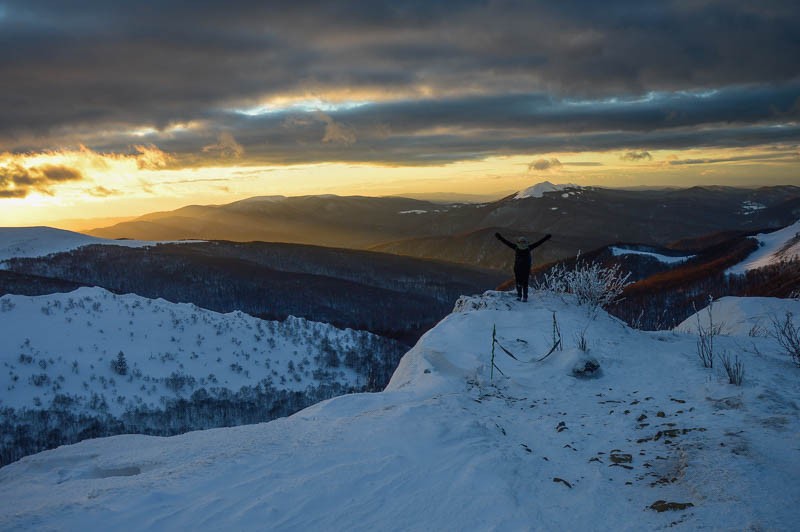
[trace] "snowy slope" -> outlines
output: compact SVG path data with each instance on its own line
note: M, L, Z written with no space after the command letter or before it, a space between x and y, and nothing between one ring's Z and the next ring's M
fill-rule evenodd
M545 193L552 192L564 191L568 189L578 189L582 188L574 184L555 184L545 181L529 187L524 190L519 192L515 195L514 199L537 198L542 198Z
M310 374L322 365L313 360L322 339L353 344L359 333L341 330L329 325L292 317L283 322L261 320L240 312L221 314L189 304L175 304L162 299L152 300L132 294L116 295L98 287L78 289L70 293L31 297L8 295L0 297L0 361L6 371L0 374L0 407L31 407L35 396L46 406L57 393L86 398L95 392L106 400L110 414L119 415L127 408L139 405L156 408L168 398L188 396L199 387L219 386L235 390L266 378L289 390L302 390L317 381ZM127 375L115 374L111 367L119 352L123 353L129 367ZM356 384L356 375L347 368L336 369L336 376L345 384ZM177 390L164 380L172 374L185 375L187 383ZM41 385L33 384L37 375L44 375L47 382ZM287 370L289 361L297 371Z
M787 312L791 312L794 316L794 322L800 328L800 303L796 300L761 297L734 297L730 296L714 301L711 307L711 320L709 320L709 307L688 318L676 327L677 331L694 334L698 333L698 322L700 327L706 329L709 325L719 327L719 333L723 335L744 337L751 336L764 336L770 333L775 320L783 320Z
M126 240L113 240L98 238L70 231L40 226L42 227L0 227L0 267L2 267L2 261L12 258L24 258L45 256L54 253L70 251L83 246L95 244L115 245L129 247L142 247L155 245L157 242Z
M239 312L220 314L191 305L148 299L133 294L116 295L97 287L81 288L70 293L32 297L7 295L0 298L0 465L64 442L74 442L88 437L126 432L172 434L198 429L256 422L289 414L327 397L366 388L370 377L369 369L381 363L395 364L391 357L400 348L376 335L292 317L282 321L264 321ZM48 410L49 418L36 414Z
M385 393L341 396L271 423L191 433L169 438L122 436L88 441L31 456L0 469L0 529L295 530L555 530L750 529L789 530L800 521L800 450L798 446L800 387L797 370L766 337L721 337L720 347L737 347L748 371L744 387L730 386L719 371L700 367L693 334L636 332L602 312L595 319L567 299L538 293L529 304L516 303L508 294L489 293L463 301L406 355ZM584 380L571 376L571 368L586 355L576 348L575 336L583 334L602 369L600 377ZM499 341L522 361L515 361L497 349L497 366L507 375L490 379L491 330L496 323ZM566 345L545 360L530 363L549 349L554 312ZM693 504L682 510L659 512L649 508L658 501Z
M800 258L800 219L793 224L772 233L761 233L754 237L759 243L760 247L742 262L728 269L727 274L743 274L748 271L778 263L782 261Z

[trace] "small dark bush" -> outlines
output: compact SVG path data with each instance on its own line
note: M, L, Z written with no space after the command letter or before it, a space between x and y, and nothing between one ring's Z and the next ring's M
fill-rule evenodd
M744 373L743 363L738 359L738 354L733 361L727 352L723 352L720 358L729 380L729 383L738 386L742 384Z
M30 383L36 386L43 386L47 384L50 380L48 375L44 373L40 374L36 374L31 376L29 380Z
M123 376L127 374L128 370L128 365L124 354L121 350L115 359L112 360L111 364L111 368L114 373L118 374Z

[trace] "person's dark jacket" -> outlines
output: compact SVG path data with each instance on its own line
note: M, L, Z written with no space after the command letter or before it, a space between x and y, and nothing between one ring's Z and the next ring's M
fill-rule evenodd
M548 234L537 242L523 246L513 243L500 235L500 233L495 233L496 238L511 248L515 250L515 255L514 272L517 277L528 277L532 263L532 250L539 246L552 237L552 235Z

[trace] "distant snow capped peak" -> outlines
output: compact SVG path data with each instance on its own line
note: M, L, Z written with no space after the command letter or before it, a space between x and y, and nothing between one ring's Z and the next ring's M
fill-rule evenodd
M569 183L561 184L554 184L548 181L546 181L534 185L522 191L517 193L514 199L535 198L541 198L545 193L562 191L568 189L578 189L582 188L577 185Z
M273 203L281 201L286 199L286 196L280 195L267 195L263 196L256 196L244 199L235 203L243 204L252 203Z

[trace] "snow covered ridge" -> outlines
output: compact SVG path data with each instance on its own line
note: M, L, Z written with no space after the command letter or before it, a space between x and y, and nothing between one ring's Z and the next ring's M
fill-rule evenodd
M283 530L518 530L793 529L800 518L800 451L797 447L800 395L796 370L765 336L718 337L717 347L736 351L745 362L746 376L742 387L730 386L720 370L702 368L695 353L696 335L676 332L647 333L631 329L602 312L593 317L566 297L537 293L528 304L518 303L509 294L491 293L461 300L457 310L428 332L403 359L386 392L340 396L271 423L196 432L169 438L127 436L90 440L31 456L0 469L0 529L101 529L126 528L148 529ZM603 371L593 379L575 378L570 370L582 353L576 339L584 336L589 354L599 362ZM499 342L516 360L497 349L494 380L489 380L493 325ZM550 347L556 322L564 347L541 362L532 362Z
M133 294L116 295L97 287L81 288L71 293L32 297L7 295L0 298L0 413L0 421L12 430L28 424L28 437L34 441L45 427L36 426L34 411L59 412L66 420L83 415L106 426L96 435L143 431L159 434L173 434L180 431L268 420L340 393L364 388L368 380L367 364L376 372L373 356L386 355L386 364L395 364L401 353L391 356L387 341L375 335L292 317L284 321L264 321L239 312L220 314L191 305L148 299ZM9 437L0 442L1 464L42 448L21 437L13 441ZM77 441L89 421L72 420L74 427L59 427L63 441ZM196 419L185 419L189 405ZM174 402L188 400L191 404L182 408Z
M144 247L156 245L161 242L126 240L111 240L94 237L75 232L41 226L43 227L0 227L0 268L4 261L13 258L28 258L45 256L55 253L70 251L84 246L96 244L112 245L130 247Z
M564 191L562 197L567 197L571 195L577 195L582 191L582 187L574 184L555 184L545 181L532 186L516 194L514 199L537 198L542 198L545 193Z
M728 269L725 273L732 274L743 274L748 271L779 263L783 261L795 260L800 258L800 219L793 224L772 233L762 233L753 237L759 242L759 248L742 262Z
M619 247L617 246L611 246L610 250L613 256L630 255L630 254L646 256L650 257L660 262L667 264L674 264L684 262L695 257L695 255L675 256L670 256L653 252L639 250Z

